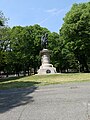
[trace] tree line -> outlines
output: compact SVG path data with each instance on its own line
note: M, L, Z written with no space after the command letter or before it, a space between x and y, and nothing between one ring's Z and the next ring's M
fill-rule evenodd
M19 76L20 72L21 74L22 72L25 77L26 73L29 75L31 74L33 69L34 74L36 74L40 66L40 54L39 54L42 49L41 46L41 36L45 34L46 33L48 33L48 49L52 51L50 55L51 59L51 63L56 67L57 72L89 72L90 68L90 19L90 2L86 3L74 4L70 10L65 16L63 19L65 21L60 29L59 34L55 32L51 32L46 28L44 28L37 24L23 27L21 26L15 26L11 28L5 25L5 21L7 21L2 12L0 12L0 74L4 73L8 77L9 74L16 74Z

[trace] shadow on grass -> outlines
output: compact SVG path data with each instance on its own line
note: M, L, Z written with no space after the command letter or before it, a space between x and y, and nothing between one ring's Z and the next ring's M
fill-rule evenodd
M11 81L19 79L25 77L23 76L16 77L18 76L14 77L12 77L0 78L0 82Z
M14 81L14 82L0 83L0 90L2 90L14 88L24 88L34 86L38 84L40 84L40 82L30 81L31 82L19 81Z
M15 89L3 90L0 90L0 113L3 113L9 111L10 109L14 109L16 107L22 106L24 105L28 105L26 104L30 103L34 101L32 94L31 96L32 91L33 93L37 88L35 85L40 83L34 82L12 82L10 83L6 83L0 84L0 87L4 86L3 87L3 89L7 88L5 87L11 88L13 88L9 86L14 86ZM31 86L33 87L30 87Z

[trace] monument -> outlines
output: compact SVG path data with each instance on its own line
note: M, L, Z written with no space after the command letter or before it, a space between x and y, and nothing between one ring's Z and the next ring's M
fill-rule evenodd
M41 59L41 65L39 71L38 69L38 74L52 74L56 73L56 68L52 66L54 65L50 64L50 52L47 48L48 42L48 34L44 33L46 34L41 37L41 41L42 51L40 51Z

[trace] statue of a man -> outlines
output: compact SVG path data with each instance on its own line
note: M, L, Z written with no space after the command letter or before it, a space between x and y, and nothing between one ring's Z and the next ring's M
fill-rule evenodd
M44 34L41 38L41 44L42 48L45 48L46 50L48 43L48 34L46 32L45 35Z

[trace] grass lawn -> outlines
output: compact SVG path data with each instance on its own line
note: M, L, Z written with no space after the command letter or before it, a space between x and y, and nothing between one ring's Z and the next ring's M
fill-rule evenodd
M16 88L20 88L24 87L25 89L25 87L36 86L44 85L53 84L61 84L69 82L79 82L90 81L90 73L73 73L69 74L71 73L66 74L62 73L63 74L55 74L49 75L51 74L45 75L34 75L26 77L16 77L10 78L0 79L0 89L5 89Z

